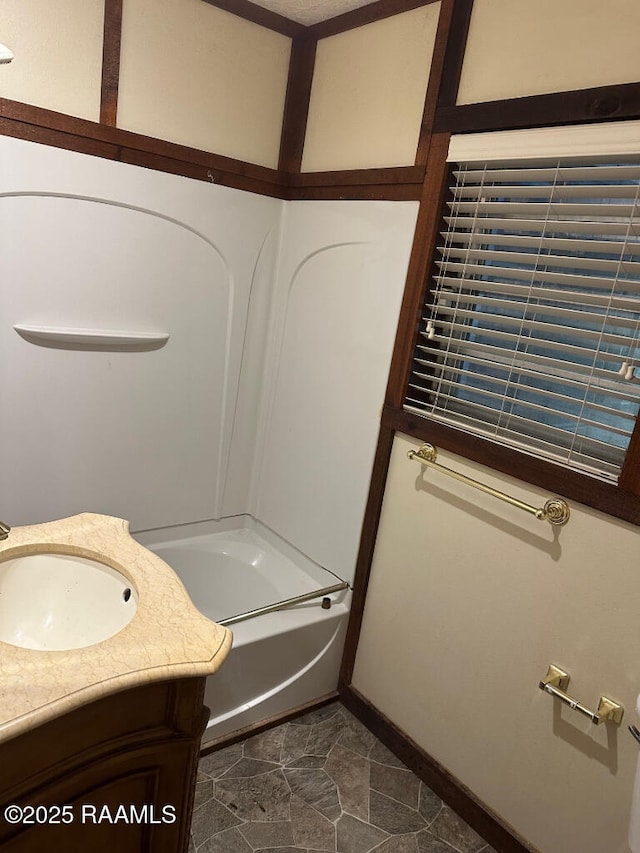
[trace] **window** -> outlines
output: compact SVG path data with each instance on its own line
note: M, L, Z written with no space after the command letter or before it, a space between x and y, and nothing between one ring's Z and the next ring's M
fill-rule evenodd
M614 125L455 137L449 153L452 178L431 285L424 305L404 409L613 483L618 481L640 406L640 132L635 122Z

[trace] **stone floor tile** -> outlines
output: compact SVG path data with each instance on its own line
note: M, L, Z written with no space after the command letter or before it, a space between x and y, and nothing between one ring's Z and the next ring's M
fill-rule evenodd
M406 765L398 758L385 746L381 742L376 739L373 744L368 755L370 759L384 765L406 769Z
M323 769L291 769L285 768L284 773L292 792L313 807L330 820L335 820L340 816L341 812L336 785Z
M216 752L211 753L200 759L199 766L199 770L203 773L215 779L224 773L241 758L243 753L242 744L237 743Z
M336 824L337 834L337 853L367 853L389 837L387 833L367 823L344 813Z
M387 766L371 762L370 784L371 788L392 798L412 808L417 809L420 789L420 780L410 770Z
M398 834L414 832L424 829L426 825L424 820L418 812L376 791L370 790L369 819L372 824L392 834Z
M193 805L194 810L198 808L213 797L213 792L214 784L213 780L208 777L203 775L203 781L198 781L195 786L194 807Z
M250 821L239 827L239 831L253 850L276 847L286 847L294 845L294 837L290 821Z
M280 726L276 728L271 729L249 738L244 742L244 756L250 758L258 759L266 761L279 762L281 759L281 753L286 730L286 726Z
M324 767L327 760L327 756L309 755L304 755L286 763L286 767L294 769L315 769Z
M313 726L308 725L294 724L295 721L285 725L285 734L281 754L281 761L285 764L290 761L302 757L305 753L305 747Z
M237 828L234 827L218 834L209 839L202 845L198 848L197 853L252 853L252 850Z
M366 822L369 818L370 762L363 756L344 748L339 745L335 745L329 754L324 769L336 784L340 803L342 810Z
M198 773L189 853L386 853L495 853L495 851L452 811L339 702L333 702L295 720L201 758Z
M429 830L425 830L416 834L419 853L459 853L452 846L433 835Z
M400 835L394 835L377 847L375 849L375 853L419 853L416 834L415 833Z
M304 848L292 847L282 847L280 848L263 848L257 853L308 853Z
M487 843L451 809L445 805L429 828L430 832L448 843L463 853L478 853Z
M235 778L243 778L262 775L269 772L279 769L280 765L276 763L252 758L243 757L228 769L220 778L221 780Z
M191 828L196 849L209 838L242 822L228 809L224 805L214 798L209 800L193 812Z
M312 755L327 755L343 733L345 729L345 722L341 713L336 713L330 718L313 726L305 748L305 754Z
M254 777L235 779L228 778L217 781L214 790L214 795L238 817L248 821L280 821L289 819L289 806L291 791L280 769L270 773Z
M196 849L192 833L191 835L191 831L189 837L189 842L188 846L187 853L195 853Z
M418 810L427 823L430 824L437 816L443 805L441 799L427 786L423 783L420 783L420 790Z
M345 708L342 708L342 713L345 725L344 729L339 741L340 745L364 756L367 757L376 740L375 736L358 720Z
M336 851L336 833L334 824L327 818L293 793L291 798L290 811L294 840L296 845L309 849L331 851Z

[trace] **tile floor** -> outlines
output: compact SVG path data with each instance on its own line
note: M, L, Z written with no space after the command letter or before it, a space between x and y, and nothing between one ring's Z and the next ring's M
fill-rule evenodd
M353 715L337 702L207 756L200 761L189 853L328 853L488 853L496 852L379 742Z

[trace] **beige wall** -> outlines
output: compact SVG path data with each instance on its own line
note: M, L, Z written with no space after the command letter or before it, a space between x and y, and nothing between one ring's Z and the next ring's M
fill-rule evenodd
M458 103L462 104L636 81L640 80L640 3L635 0L527 0L475 0L458 98Z
M127 0L124 7L121 70L117 124L125 129L271 167L277 167L291 40L198 0Z
M0 96L94 121L99 120L104 9L104 0L0 0L0 41L8 46L16 56L11 64L0 66Z
M413 165L415 158L440 7L440 2L432 4L319 41L311 97L302 168L304 172L325 170Z
M124 3L118 123L121 128L271 167L277 167L291 40L198 0L128 0ZM104 9L104 0L0 0L0 41L12 49L16 59L0 68L0 96L94 121L99 121Z
M354 686L506 821L544 853L624 853L637 746L626 730L626 723L637 722L635 704L640 688L640 530L571 502L571 521L559 530L494 499L407 459L406 451L420 443L398 435L395 442L353 681ZM571 673L570 692L594 709L602 692L622 702L626 709L623 727L593 724L537 689L551 662ZM536 505L543 505L547 493L440 451L438 461Z

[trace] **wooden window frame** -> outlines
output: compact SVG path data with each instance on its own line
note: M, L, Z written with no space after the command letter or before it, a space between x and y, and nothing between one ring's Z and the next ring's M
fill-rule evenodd
M473 0L453 0L451 34L446 46L426 170L425 182L382 416L382 429L399 432L422 441L428 441L444 449L526 482L557 493L610 515L640 526L640 419L638 415L618 484L610 484L563 466L496 443L492 441L405 411L403 405L408 386L411 363L417 340L419 320L430 284L442 214L449 185L450 165L445 162L451 133L505 130L516 128L554 126L601 121L640 118L640 82L460 106L456 102Z

